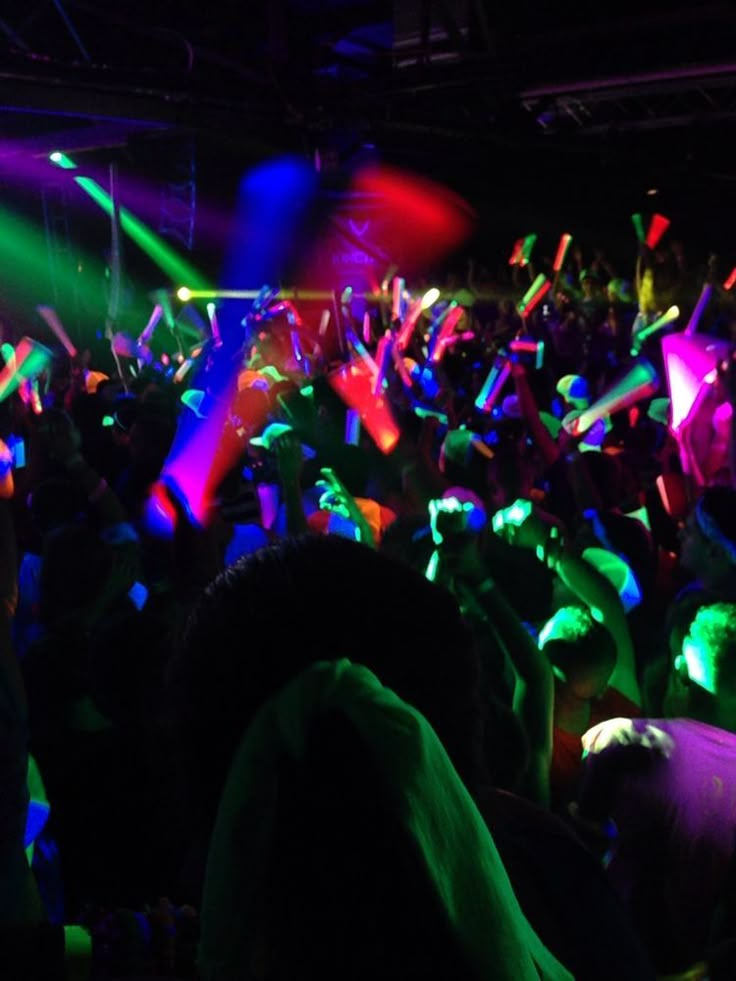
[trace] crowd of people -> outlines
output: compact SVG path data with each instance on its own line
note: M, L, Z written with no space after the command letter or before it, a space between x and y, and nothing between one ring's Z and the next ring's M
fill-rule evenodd
M106 360L57 344L26 371L5 344L0 409L0 681L0 964L3 978L347 979L382 978L719 979L736 974L736 470L732 404L736 383L730 298L710 262L697 283L676 244L641 250L627 280L600 254L573 249L559 270L543 269L544 295L527 310L519 300L541 272L531 260L514 264L503 290L481 269L421 302L420 287L394 277L371 295L343 293L341 307L312 325L294 300L264 289L254 303L233 304L187 348L174 320L138 337L116 334ZM677 333L683 344L672 354L663 340Z

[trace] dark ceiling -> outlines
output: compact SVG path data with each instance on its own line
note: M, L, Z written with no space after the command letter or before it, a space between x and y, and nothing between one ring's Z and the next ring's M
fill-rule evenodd
M647 203L646 190L657 188L661 208L679 208L683 228L712 229L722 208L736 202L736 168L731 159L736 113L736 11L732 3L650 2L603 4L517 0L504 4L472 0L398 0L380 3L341 0L177 2L82 0L5 0L0 17L0 157L19 148L41 156L56 148L106 159L117 155L131 170L165 169L172 156L196 150L199 194L221 195L231 176L275 150L317 151L337 183L358 156L368 151L445 180L464 193L508 235L514 223L522 229L541 210L562 220L588 221L592 235L603 211L628 213Z

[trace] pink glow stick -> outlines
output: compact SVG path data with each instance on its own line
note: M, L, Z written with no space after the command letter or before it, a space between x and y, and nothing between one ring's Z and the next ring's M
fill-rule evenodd
M423 298L419 298L412 303L409 308L398 333L396 342L399 349L403 351L409 344L415 328L423 309Z
M70 357L74 358L77 354L77 350L64 328L56 312L53 308L45 306L37 306L37 311L41 316L60 342L64 347Z
M163 315L163 307L157 303L154 307L148 322L139 336L137 344L141 346L148 345L155 329L160 320Z
M405 280L400 277L394 277L392 285L392 321L401 321L403 309L404 301Z
M438 363L441 359L440 349L442 345L443 340L453 334L457 325L464 313L464 308L459 304L450 310L443 322L433 346L430 360L434 363Z

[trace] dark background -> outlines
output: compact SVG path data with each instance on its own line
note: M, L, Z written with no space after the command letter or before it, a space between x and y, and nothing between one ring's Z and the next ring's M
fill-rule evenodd
M347 0L279 0L269 3L60 0L3 4L0 25L0 202L26 214L43 228L52 251L69 242L104 258L110 226L61 173L18 179L19 153L41 160L58 148L102 176L114 161L122 180L143 180L154 192L144 218L211 276L218 276L225 241L204 214L232 214L239 180L247 169L277 153L292 152L322 160L322 187L328 203L345 187L357 162L375 157L441 180L462 194L479 213L478 232L454 263L460 268L471 253L493 269L504 263L514 238L537 231L539 255L552 254L561 231L570 231L588 253L600 244L627 275L636 250L630 214L657 210L672 218L671 237L683 239L693 268L703 264L712 250L721 256L725 276L736 259L732 214L736 203L736 11L732 3L635 3L600 4L416 0L370 3ZM158 273L126 243L126 268L137 281L155 285ZM168 195L169 217L155 205Z

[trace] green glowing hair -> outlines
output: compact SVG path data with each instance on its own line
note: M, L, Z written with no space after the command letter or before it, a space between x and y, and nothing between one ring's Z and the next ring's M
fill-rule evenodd
M705 660L715 679L715 692L736 696L736 604L732 603L720 602L700 608L690 626L685 643L691 644Z

